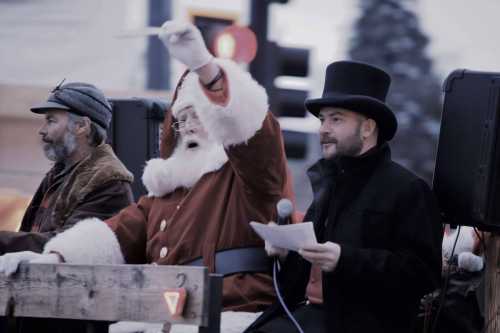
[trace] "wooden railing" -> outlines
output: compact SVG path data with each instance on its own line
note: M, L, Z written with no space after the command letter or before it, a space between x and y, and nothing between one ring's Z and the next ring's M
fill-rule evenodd
M166 322L199 326L199 333L220 333L220 323L222 284L222 276L209 274L205 267L134 265L99 265L95 266L63 264L21 264L18 271L10 277L0 276L0 313L8 317L28 317L112 321L136 321L162 323ZM174 296L178 292L187 296L184 307ZM177 305L180 315L176 315L174 309Z

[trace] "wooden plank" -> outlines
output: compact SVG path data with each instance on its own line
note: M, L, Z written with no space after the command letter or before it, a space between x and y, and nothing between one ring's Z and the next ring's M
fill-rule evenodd
M208 292L208 274L205 267L134 265L108 265L34 264L22 264L18 272L10 277L0 276L0 314L9 314L8 302L14 304L13 316L20 317L63 318L114 321L124 320L158 322L168 322L204 326L208 325L207 304L203 301ZM171 319L163 294L167 288L182 288L186 288L188 296L183 318Z
M486 305L485 310L485 322L486 328L485 332L490 333L496 333L500 332L500 235L496 235L492 234L487 242L486 261L487 259L485 277L485 301Z

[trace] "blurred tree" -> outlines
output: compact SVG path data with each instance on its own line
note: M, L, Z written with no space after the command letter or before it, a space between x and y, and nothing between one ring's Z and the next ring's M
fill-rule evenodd
M398 132L391 144L394 158L430 182L433 174L439 128L441 108L441 85L432 68L432 61L425 52L429 40L420 29L418 19L410 6L416 0L358 0L361 12L354 29L354 36L351 40L349 55L354 60L366 62L380 67L390 73L393 79L387 101L397 116L398 122Z

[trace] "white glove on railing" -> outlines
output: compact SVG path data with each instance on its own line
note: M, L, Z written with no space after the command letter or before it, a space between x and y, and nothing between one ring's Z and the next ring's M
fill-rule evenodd
M24 251L18 252L8 253L0 257L0 272L8 276L16 272L20 263L26 261L34 263L60 263L59 258L57 254L53 253L45 254L41 254L30 251Z
M175 21L166 21L162 26L162 31L157 35L161 40L169 51L170 55L184 64L192 71L196 70L210 62L213 58L206 46L200 31L191 23Z

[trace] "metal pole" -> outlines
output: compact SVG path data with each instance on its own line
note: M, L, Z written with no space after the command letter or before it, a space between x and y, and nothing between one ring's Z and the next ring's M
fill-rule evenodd
M249 67L250 72L256 81L267 88L267 76L266 71L267 63L267 50L266 43L267 45L269 1L265 0L251 0L251 20L250 27L257 36L257 53L255 58L251 63Z
M161 42L156 36L148 36L147 57L147 80L146 85L148 89L170 89L170 63L168 54ZM159 27L165 21L171 18L171 0L149 0L149 18L148 20L149 26Z
M209 299L208 322L208 327L199 327L198 333L222 333L220 325L221 325L222 299L222 286L223 276L220 274L209 274Z

